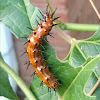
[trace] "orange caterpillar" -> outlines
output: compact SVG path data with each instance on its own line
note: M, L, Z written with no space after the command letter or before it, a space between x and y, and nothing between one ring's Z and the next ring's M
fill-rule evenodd
M53 26L54 26L58 24L53 24L53 21L59 18L60 17L53 18L53 16L56 10L51 14L48 12L48 7L47 5L46 13L44 16L40 11L39 9L39 11L43 17L43 18L40 23L39 22L35 30L32 30L31 34L28 39L27 42L27 48L26 48L30 63L31 63L34 68L36 74L41 78L42 82L46 84L49 88L54 88L55 90L58 86L59 88L59 83L57 79L55 78L54 78L53 74L49 72L49 68L48 67L45 63L43 56L41 54L41 49L40 47L45 36L50 35L51 37L51 34L49 33L51 30ZM37 17L40 19L38 15Z

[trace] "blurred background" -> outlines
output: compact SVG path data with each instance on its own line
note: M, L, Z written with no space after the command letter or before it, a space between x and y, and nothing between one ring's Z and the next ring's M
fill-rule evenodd
M92 7L89 1L87 0L49 0L51 4L53 9L57 8L56 14L54 15L58 16L62 16L61 17L59 20L64 22L79 23L95 24L99 24L100 22L100 21ZM27 55L28 54L26 54L21 57L20 58L21 54L25 51L25 47L27 46L24 46L25 40L23 39L18 39L13 35L14 46L17 58L18 64L18 70L19 74L26 83L29 86L32 79L32 76L31 76L33 72L34 71L32 66L30 64L30 66L27 71L27 65L24 65L25 63L29 61ZM55 33L52 31L54 38L48 36L48 41L49 41L51 46L54 47L57 52L57 57L58 55L59 59L62 59L66 57L70 49L70 44L65 41ZM89 37L95 32L87 32L71 31L63 31L65 32L71 36L77 39L84 39ZM44 13L47 5L45 0L31 0L31 3L36 6L40 8ZM25 97L23 93L18 86L17 91L17 93L21 100L24 100L24 96ZM99 11L100 13L100 1L98 0L94 0L94 3Z

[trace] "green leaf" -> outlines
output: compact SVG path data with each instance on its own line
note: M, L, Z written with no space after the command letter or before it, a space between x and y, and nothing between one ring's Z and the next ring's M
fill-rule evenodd
M83 65L83 67L88 57L94 57L100 54L99 50L100 52L100 41L99 43L100 39L100 27L94 34L94 35L89 38L84 40L76 41L75 45L74 45L69 57L70 64L74 66L75 67L76 67ZM86 92L87 90L89 91L85 93L87 93L92 89L98 79L100 75L99 71L100 73L99 63L95 68L95 69L92 74L92 76L91 76L86 84L86 89L85 87ZM100 86L98 86L98 88L94 91L95 92L92 94L96 96L96 100L98 100L98 98L100 98L99 92L100 90ZM74 58L76 63L74 64L73 65L73 60ZM78 50L76 51L73 50L77 47ZM78 54L79 54L81 53L82 57L79 56ZM80 64L79 61L81 62L83 61L84 62ZM85 59L82 60L82 58L83 58ZM80 61L81 58L82 61ZM76 53L77 55L75 56ZM80 50L81 52L79 52Z
M88 94L94 86L98 80L98 79L94 73L92 73L89 79L86 84L85 88L85 92ZM92 96L96 96L96 99L94 100L99 100L100 98L100 85L98 85L97 89L96 89L92 95Z
M90 38L85 40L81 40L77 41L76 39L75 44L73 40L74 45L73 45L70 53L69 60L70 64L75 67L80 66L83 64L84 64L88 57L94 57L99 54L100 54L100 43L98 42L100 39L99 40L100 36L99 38L100 34L100 29L98 29L97 32L95 32L93 36ZM94 40L96 41L93 41Z
M92 97L90 97L84 94L84 87L86 83L89 78L89 77L93 71L98 61L100 61L100 56L97 57L92 59L87 59L87 61L83 66L84 68L79 67L77 68L72 67L68 62L68 60L64 61L60 61L56 56L55 50L45 43L44 44L45 50L43 54L46 60L47 65L50 66L52 63L52 67L50 67L50 71L56 75L56 78L60 78L61 80L61 84L63 85L58 88L60 89L57 89L58 97L60 98L64 98L64 100L68 99L73 100L79 100L77 99L82 98L82 100L96 100ZM45 99L44 98L48 100L53 100L51 99L50 98L50 93L49 93L46 85L43 85L43 90L41 86L40 87L41 81L39 77L35 75L31 84L31 89L32 91L36 96L39 100ZM51 96L54 100L58 100L56 97L56 99L53 97L55 93L52 88ZM67 95L68 94L70 95Z
M35 28L36 24L35 20L36 18L39 22L40 21L37 17L36 15L40 16L42 19L42 16L39 11L37 7L33 6L32 5L29 0L0 0L0 19L10 30L15 36L16 34L16 37L23 37L28 35L28 37L31 32L27 27L34 28Z
M69 62L72 66L76 67L81 65L86 62L84 61L86 60L84 56L84 55L80 49L76 44L72 49L71 53L70 54Z
M63 86L60 86L58 92L61 95L58 97L63 96L63 98L71 99L70 98L70 97L68 98L66 93L64 92L66 91L71 94L69 95L75 94L76 97L72 98L75 100L76 98L76 100L80 98L78 95L79 95L79 93L75 93L75 91L80 91L80 95L82 95L82 100L87 99L94 100L94 98L90 98L86 95L84 93L84 86L86 91L87 90L89 91L93 88L88 86L90 85L91 83L93 87L94 85L97 80L97 77L95 76L96 78L92 77L89 78L89 77L91 74L95 69L96 67L98 72L98 66L91 66L98 60L92 61L94 60L88 57L94 57L100 54L99 52L98 52L100 48L100 44L98 43L85 40L79 40L81 41L76 41L72 47L70 53L66 59L62 61L59 60L56 56L56 54L53 48L52 48L48 45L45 42L44 45L45 49L43 54L46 60L46 62L48 66L52 65L52 67L50 67L50 71L56 75L56 78L60 78L61 80L61 84L63 84ZM37 92L40 87L41 90L41 87L39 86L41 82L41 79L38 83L37 80L39 78L35 79L37 78L33 79L31 86L31 91L32 89L34 94L35 93L37 97L39 97L39 93L38 95ZM78 85L79 86L77 90L76 88L74 91L73 88L75 88L75 85L73 85L72 86L71 88L73 91L70 93L70 91L66 90L71 86L72 83L75 84L75 83L72 81L75 80L77 82L79 82ZM98 87L94 93L93 95L97 97L96 98L96 100L98 100L97 98L99 98L99 92L98 92L100 88ZM84 75L84 77L88 77L87 78L83 78L82 79L83 75L82 73L86 73ZM49 96L49 92L48 94L46 90L46 94L44 91L44 94ZM85 69L83 71L83 68L77 66L83 66L84 68ZM83 86L80 84L82 84L81 81L83 82ZM91 62L93 64L87 64ZM76 67L78 68L73 68L72 66ZM39 83L39 84L37 87L36 84ZM90 82L94 80L95 82ZM96 33L94 35L98 33L96 31ZM90 69L93 68L94 70L93 70ZM85 83L86 85L86 87L85 88ZM87 71L85 71L85 70L89 70ZM79 88L80 86L82 88ZM87 87L88 87L90 88L88 89ZM39 98L40 100L42 99L40 98ZM100 58L98 58L99 59L100 61ZM89 81L88 83L87 80ZM42 92L43 94L43 89ZM70 80L71 78L72 80ZM80 76L77 76L78 75ZM76 78L77 77L79 78Z
M99 62L96 67L95 69L95 73L97 76L98 79L100 76L100 69L99 65L100 67L100 62Z
M100 26L99 28L94 34L94 35L87 39L85 40L89 41L100 42Z
M57 94L55 94L55 93L52 89L51 92L49 91L47 86L44 84L42 85L44 86L40 86L41 82L41 79L36 75L35 75L31 84L30 90L31 88L31 90L35 95L38 100L58 100Z
M19 99L15 93L14 92L9 82L8 78L8 74L0 67L0 96L3 96L10 99L15 100L19 100ZM1 55L1 52L0 55L0 59L4 60L3 59Z
M43 54L46 60L47 65L50 66L52 65L52 67L50 67L50 71L55 75L56 75L56 78L61 79L61 83L63 85L59 87L59 91L62 96L63 94L71 83L75 77L78 73L76 69L73 67L69 65L68 61L60 61L56 56L55 50L51 47L45 43L44 44L45 49L45 53L43 53ZM50 95L50 92L49 94L47 86L43 85L43 90L42 87L40 87L41 80L37 77L35 75L35 79L34 77L33 80L31 84L31 89L34 94L35 92L36 97L40 100L44 99L51 100L53 100L51 98L54 98L55 98L55 93L53 89L50 90L52 90L51 95ZM70 71L74 74L69 73ZM58 98L54 99L54 100L58 100L56 99ZM50 99L50 97L51 96L51 97Z
M100 62L100 55L96 57L89 62L84 66L83 67L77 75L76 77L70 85L64 94L63 98L64 96L64 100L66 100L70 98L72 100L79 100L77 99L81 98L81 100L95 100L95 97L90 97L84 94L86 93L83 92L84 88L85 84L86 84L87 80L94 69L96 64L98 63L99 60Z

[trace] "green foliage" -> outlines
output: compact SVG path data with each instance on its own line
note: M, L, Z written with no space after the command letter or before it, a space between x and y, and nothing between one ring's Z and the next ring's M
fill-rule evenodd
M59 87L58 91L58 95L65 100L67 99L74 100L78 100L80 97L83 100L99 100L92 97L90 97L84 94L85 92L84 90L88 90L86 89L90 88L89 91L93 87L95 82L93 84L92 82L92 87L89 87L89 86L93 80L96 81L97 81L97 77L95 80L95 78L91 76L91 81L89 78L90 74L95 71L95 66L98 68L96 65L98 64L98 61L100 61L100 55L98 56L96 56L95 52L96 51L92 51L95 53L92 55L95 55L96 57L93 56L91 55L92 58L88 58L90 57L85 55L83 51L86 49L82 49L81 51L81 46L83 46L84 45L80 45L84 42L86 42L86 40L81 40L74 43L72 47L68 58L67 58L62 61L61 61L56 57L56 53L55 50L46 43L44 43L45 50L43 54L46 60L46 62L48 66L52 65L52 67L50 67L50 71L56 75L56 78L61 79L61 84L63 85ZM31 89L35 95L36 95L38 99L42 100L41 97L42 97L41 95L45 94L46 97L46 94L48 98L45 98L49 100L50 93L47 94L48 91L46 86L44 84L42 91L40 86L41 81L36 75L32 82L31 87ZM95 96L99 98L99 93L96 91L100 90L98 88L94 93ZM87 83L87 82L88 78L90 82ZM91 48L93 46L89 46L91 50ZM86 82L87 84L85 88L85 86ZM78 62L82 62L83 63L78 63ZM51 92L54 94L54 91ZM90 91L86 92L87 94ZM94 49L92 50L96 50L98 49ZM46 89L46 90L44 89L45 87ZM41 90L40 91L40 92L37 91ZM86 44L88 44L87 42ZM87 51L86 53L88 53ZM37 84L38 83L40 84Z
M9 82L8 78L8 74L0 67L0 96L3 96L10 99L15 100L19 100L17 96L14 92ZM0 52L0 60L3 60L1 54Z
M44 83L43 86L43 90L41 85L40 87L41 80L36 74L34 77L30 86L30 88L32 92L36 97L39 100L58 100L58 98L62 100L98 100L99 97L100 99L100 87L99 85L95 92L94 90L93 96L97 96L95 97L89 96L87 95L94 85L98 79L100 75L100 70L98 62L100 61L100 28L93 36L87 39L83 40L78 40L72 39L71 49L69 54L64 60L60 60L57 58L55 50L51 47L51 46L44 42L43 45L45 49L44 52L46 53L42 53L46 60L46 64L49 66L51 66L50 68L50 72L51 72L55 75L56 78L61 80L62 81L58 81L62 84L56 91L56 96L53 89L51 89L51 93L49 92L47 87ZM37 7L33 6L32 5L29 0L0 0L0 19L11 31L16 37L21 38L19 37L29 36L30 32L30 30L26 28L29 27L35 28L36 24L35 19L36 19L40 22L36 15L40 16L42 19L42 15L39 12ZM62 25L61 23L60 27L63 27L64 30L67 30L67 27L64 27L63 23ZM6 77L2 76L3 79L6 79L4 78ZM1 85L1 80L0 83ZM6 97L4 94L3 95Z
M30 27L35 28L36 24L35 19L37 19L36 13L37 15L42 17L39 12L37 7L33 6L32 5L29 1L30 0L0 0L0 19L10 30L14 35L19 38L20 37L26 36L30 34L30 30L26 27Z

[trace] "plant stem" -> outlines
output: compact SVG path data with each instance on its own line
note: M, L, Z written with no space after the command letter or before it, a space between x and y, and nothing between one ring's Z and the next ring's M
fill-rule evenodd
M100 77L94 86L88 94L90 97L96 89L97 87L100 83Z
M0 58L0 67L4 70L15 80L17 84L25 94L28 98L30 100L36 100L36 98L32 93L23 80L16 74L14 70L10 67Z
M59 27L64 30L68 30L77 31L81 31L94 32L97 30L100 25L98 24L85 24L71 23L62 23L58 25L60 26Z

